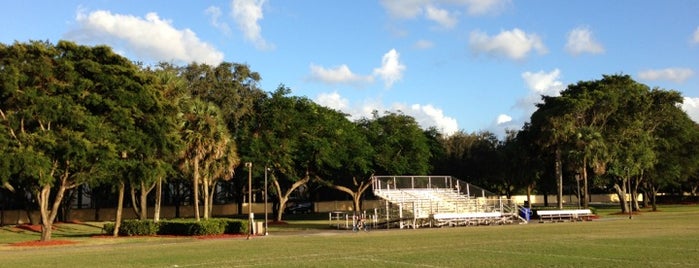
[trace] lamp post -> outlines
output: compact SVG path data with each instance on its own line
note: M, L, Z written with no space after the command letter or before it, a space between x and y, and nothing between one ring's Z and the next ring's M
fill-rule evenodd
M268 178L267 174L270 169L271 168L265 167L265 171L264 178L265 179L264 184L264 199L265 205L264 209L265 219L264 227L265 231L264 235L267 236L268 234L268 196L267 192L268 184Z
M253 230L253 223L252 218L253 220L252 211L252 186L251 179L252 163L250 162L246 162L244 166L248 168L248 204L249 224L249 228L247 236L248 241L250 239L251 233Z

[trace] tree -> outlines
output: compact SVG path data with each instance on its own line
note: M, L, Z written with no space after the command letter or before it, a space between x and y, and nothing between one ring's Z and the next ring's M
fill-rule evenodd
M12 162L11 175L6 180L9 184L21 182L31 185L41 213L43 241L50 240L52 227L65 192L87 182L108 178L108 172L113 159L117 158L124 143L116 133L118 129L136 124L136 120L142 111L138 109L148 105L152 98L139 98L145 90L143 77L138 74L138 68L126 59L114 53L107 47L101 46L93 47L79 46L69 42L61 41L56 45L34 41L26 44L16 43L10 46L0 45L0 79L2 87L0 108L5 139L11 145L7 149Z
M193 99L183 103L182 124L181 132L183 141L185 145L182 156L183 160L181 169L192 176L192 183L195 216L196 220L200 221L199 200L199 193L200 183L203 182L204 196L204 218L208 220L210 209L210 186L215 179L230 175L237 162L237 157L231 145L232 141L224 124L220 110L214 103L204 101L200 99Z
M383 116L379 116L378 111L373 111L373 119L363 119L358 122L375 151L373 162L375 173L380 174L402 175L413 174L425 174L430 170L429 161L432 157L427 137L414 118L399 112L386 112Z
M247 172L238 165L237 155L250 155L251 142L259 128L260 120L259 113L261 113L260 107L262 100L266 98L266 93L259 89L257 85L261 78L259 74L251 70L247 65L225 62L215 66L193 63L180 69L180 75L186 82L187 95L213 103L218 106L221 111L221 116L233 140L237 147L231 148L236 156L232 159L235 167L239 168L237 174L242 174L234 180L234 186L237 191L238 211L243 211L242 206L244 193L242 189L247 185ZM235 173L224 173L231 176L220 178L224 180L232 179ZM214 197L215 193L211 193L210 198Z

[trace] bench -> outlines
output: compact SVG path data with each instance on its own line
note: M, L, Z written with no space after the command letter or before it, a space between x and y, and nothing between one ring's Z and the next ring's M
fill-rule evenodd
M539 217L539 222L550 221L552 222L557 221L574 221L591 220L593 214L590 209L576 209L572 210L538 210L537 214Z
M438 226L448 225L449 226L470 225L489 224L498 223L502 222L503 218L502 213L498 212L471 212L469 213L440 213L432 214L431 216L436 222Z

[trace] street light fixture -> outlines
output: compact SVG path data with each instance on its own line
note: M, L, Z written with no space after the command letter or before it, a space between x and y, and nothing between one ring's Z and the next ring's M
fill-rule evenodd
M250 239L251 233L253 230L253 225L252 204L252 186L251 179L252 163L250 162L246 162L244 166L248 168L248 204L249 224L249 228L247 236L248 241Z

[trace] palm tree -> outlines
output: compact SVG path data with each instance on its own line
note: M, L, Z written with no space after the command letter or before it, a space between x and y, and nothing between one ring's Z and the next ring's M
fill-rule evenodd
M228 144L232 142L221 116L220 110L215 104L197 99L192 99L185 102L182 117L182 124L181 133L185 144L182 156L183 161L180 167L184 171L192 175L193 183L193 194L195 214L196 221L200 221L199 204L199 183L203 181L205 192L205 200L208 200L210 179L226 175L226 172L220 171L222 169L232 170L231 166L238 162L236 161L230 161L231 165L220 167L216 162L228 155L231 155ZM205 201L205 218L208 218L209 202ZM213 170L217 172L210 172Z

